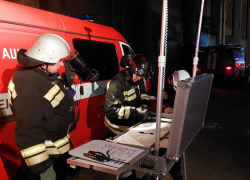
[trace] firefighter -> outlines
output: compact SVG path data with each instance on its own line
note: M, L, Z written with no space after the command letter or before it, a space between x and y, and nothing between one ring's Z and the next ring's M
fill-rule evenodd
M105 114L105 125L108 129L110 135L116 135L118 134L139 122L147 119L148 106L150 106L150 102L145 90L144 76L146 75L148 64L144 58L141 54L138 54L127 61L121 66L126 68L121 71L114 77L109 81L106 88L105 97L105 101L103 106L103 110Z
M171 72L166 75L165 89L164 95L165 99L163 101L164 107L162 108L162 112L166 113L171 114L173 113L173 109L175 97L176 92L178 83L179 81L188 79L190 76L188 72L184 70L178 70L173 73ZM181 174L181 157L180 160L174 164L174 165L170 170L169 172L172 176L174 180L183 180L183 178ZM149 94L153 96L157 96L157 85L156 80L152 82L151 83L151 87L149 90ZM165 150L161 150L162 153L165 153Z
M16 120L15 137L15 141L21 153L23 160L21 167L25 179L58 179L63 180L68 178L66 173L68 153L70 149L71 140L68 134L70 128L70 124L75 121L74 103L73 98L68 95L62 83L57 77L57 71L63 64L62 59L70 54L70 48L67 42L60 36L53 34L43 34L37 38L33 45L28 50L20 49L17 56L17 61L21 65L15 72L8 86L8 96L11 107ZM21 177L17 177L19 180Z
M171 114L173 113L173 109L175 97L178 81L185 80L189 78L190 78L190 76L188 72L184 70L178 70L180 71L176 71L169 76L167 80L165 96L165 101L162 102L166 105L163 109L163 112L166 113Z
M147 73L148 64L144 58L141 54L137 54L136 56L132 57L126 55L122 57L120 65L122 67L124 67L124 70L120 71L117 75L110 80L107 85L105 91L105 99L103 109L105 116L104 124L108 129L108 137L112 137L121 133L137 123L141 121L146 121L148 116L147 114L150 103L149 98L146 93L145 87L145 83L144 79ZM137 179L135 171L128 170L128 171L120 175L120 178L125 179Z
M168 113L171 114L173 113L173 109L175 97L176 92L178 83L178 81L185 80L189 78L190 78L190 76L188 72L184 70L178 70L180 71L176 71L170 76L169 76L167 84L168 87L166 88L167 90L168 97L166 106L163 110L164 113ZM183 178L181 174L181 157L178 162L176 162L169 172L172 176L174 180L183 180Z

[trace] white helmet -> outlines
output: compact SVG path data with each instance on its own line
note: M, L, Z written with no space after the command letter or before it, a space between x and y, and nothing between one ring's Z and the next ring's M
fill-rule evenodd
M185 80L189 78L190 78L190 76L188 72L184 70L178 70L180 71L176 71L172 74L173 80L173 86L176 91L177 87L178 81Z
M56 63L61 59L69 55L70 53L70 48L67 42L61 37L55 34L44 34L40 36L39 36L34 43L24 54L29 57L42 62L47 63Z

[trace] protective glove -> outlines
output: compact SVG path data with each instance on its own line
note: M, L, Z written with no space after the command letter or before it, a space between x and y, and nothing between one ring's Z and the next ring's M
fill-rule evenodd
M148 107L138 107L140 108L136 108L136 109L139 114L144 114L142 115L148 114Z
M138 107L140 108L136 108L137 114L138 112L137 116L140 120L141 121L146 121L148 118L148 107Z

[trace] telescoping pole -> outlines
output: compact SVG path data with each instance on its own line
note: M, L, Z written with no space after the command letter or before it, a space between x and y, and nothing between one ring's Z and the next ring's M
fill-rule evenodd
M167 42L167 28L168 24L167 20L168 8L168 0L163 0L162 11L162 19L161 34L160 53L159 57L158 58L158 81L157 100L156 119L156 126L155 143L155 147L154 154L158 156L159 152L160 137L161 117L162 94L164 87L165 72L166 56L167 43L164 42ZM164 53L164 49L165 51L165 56Z
M204 6L204 0L201 0L201 7L199 21L199 25L198 27L197 38L195 51L195 55L193 59L193 71L192 76L195 77L196 75L197 67L199 58L198 57L198 51L200 36L201 27L202 23L203 12Z

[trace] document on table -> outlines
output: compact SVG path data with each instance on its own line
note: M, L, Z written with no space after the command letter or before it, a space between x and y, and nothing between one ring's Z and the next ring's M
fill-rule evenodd
M156 123L154 122L149 122L147 123L143 123L123 134L117 138L113 140L113 142L131 145L146 147L151 147L155 142L155 133ZM161 123L161 130L160 137L163 137L167 135L170 131L169 132L171 123Z
M115 168L119 168L123 166L126 163L128 163L136 157L145 151L145 150L133 147L118 144L101 140L94 140L89 142L70 151L69 152L70 155L89 161L89 164L93 163L94 164L99 163L97 164L102 164L107 166ZM82 154L87 153L90 151L93 151L100 152L106 155L108 151L110 156L110 158L115 161L104 162L101 162L88 157L86 157ZM125 162L124 163L120 163L123 162Z

